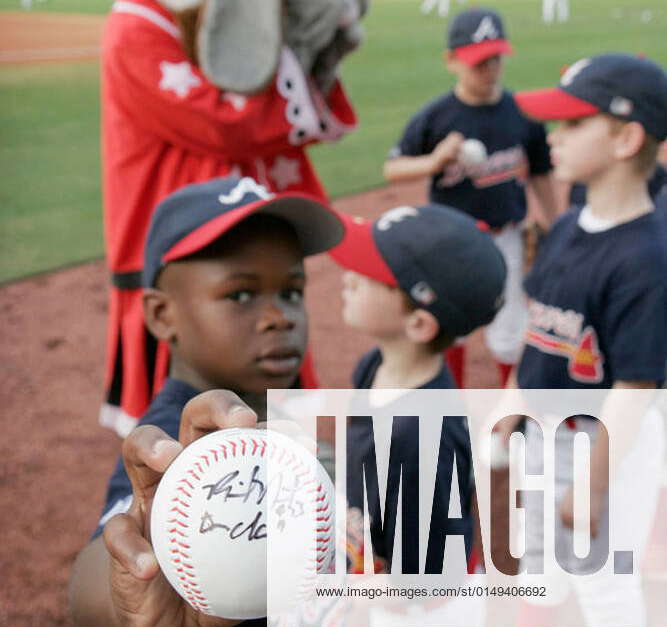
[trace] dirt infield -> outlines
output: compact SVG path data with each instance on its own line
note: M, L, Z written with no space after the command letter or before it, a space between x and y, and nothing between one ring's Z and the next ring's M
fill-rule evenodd
M2 12L0 16L0 65L52 61L70 61L94 58L98 56L104 16L50 13Z
M107 276L101 260L0 288L0 308L5 330L0 336L0 372L3 383L0 400L3 410L3 437L0 443L0 524L5 540L0 546L0 624L15 627L66 625L66 587L72 560L95 526L103 498L104 487L119 450L119 439L96 423L102 387ZM347 388L352 364L368 345L342 326L340 319L339 269L325 256L308 261L309 282L308 303L311 320L311 338L323 386ZM379 189L335 202L338 209L370 217L392 206L422 200L423 184ZM468 372L470 385L495 387L495 373L486 365L484 349L476 336Z

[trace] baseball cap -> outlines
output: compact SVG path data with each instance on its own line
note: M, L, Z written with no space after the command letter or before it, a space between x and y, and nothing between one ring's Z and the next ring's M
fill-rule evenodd
M374 222L347 215L342 215L346 231L344 241L329 253L339 265L387 285L400 288L407 294L416 306L432 313L447 332L457 336L466 335L476 328L491 321L503 303L503 292L506 275L504 259L489 234L480 230L473 219L459 211L443 205L431 204L419 207L403 206L389 210Z
M456 58L471 66L475 65L487 58L498 54L507 55L512 54L512 47L506 38L502 19L497 12L488 8L478 7L460 12L452 21L448 30L448 48L454 52Z
M157 1L171 11L178 12L194 8L200 6L204 0L159 0Z
M293 227L304 255L308 256L330 249L342 240L344 233L342 221L336 212L312 197L298 193L273 194L253 179L230 176L183 187L163 200L157 207L152 218L146 242L142 283L143 287L153 287L160 271L167 263L190 256L212 243L232 228L251 215L261 213L281 217Z
M563 73L558 87L515 93L517 105L527 114L538 119L551 120L575 119L603 112L627 121L638 121L650 135L661 141L667 138L667 75L662 67L648 59L620 53L607 53L577 61Z

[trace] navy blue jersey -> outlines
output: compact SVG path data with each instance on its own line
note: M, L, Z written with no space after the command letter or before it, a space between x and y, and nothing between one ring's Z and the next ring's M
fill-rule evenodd
M354 389L370 389L375 378L378 369L382 362L382 355L380 349L375 347L362 356L358 362L353 372L352 379ZM443 363L443 367L433 379L422 385L419 389L450 389L457 388L446 364Z
M656 206L664 208L667 204L667 170L661 164L657 164L653 174L648 181L648 189L650 197L656 202ZM586 185L577 183L572 186L569 201L571 205L583 207L586 203Z
M524 283L529 299L529 326L526 337L526 346L518 370L519 387L526 388L608 388L620 380L663 381L667 355L667 218L662 211L655 211L633 220L599 232L587 232L579 224L580 208L574 208L560 218L543 242L533 268Z
M438 523L444 534L458 534L464 537L467 555L471 549L473 524L470 507L473 488L472 479L472 462L469 435L464 422L447 419L442 435L441 450L446 450L445 458L439 458L439 477L441 476L440 467L446 468L447 476L451 478L448 462L452 454L456 455L458 490L461 497L462 518L447 522ZM401 416L395 420L392 435L392 454L405 462L401 479L403 490L419 490L419 474L414 474L409 470L418 468L419 445L418 432L411 428L414 417ZM348 478L367 459L374 446L373 432L366 423L349 422L347 436L348 447L347 456ZM390 564L396 520L395 510L386 512L383 526L381 521L371 518L371 535L375 553ZM370 389L378 368L382 362L382 356L378 348L374 348L362 357L354 371L353 378L354 387L360 389ZM415 510L402 511L402 528L407 537L419 539L419 511ZM439 373L431 380L419 389L451 389L456 387L445 364ZM426 573L441 572L437 560L429 558L433 549L433 555L439 555L444 548L445 536L439 535L427 553L425 568ZM415 540L407 547L403 545L402 564L405 570L406 564L418 565L420 548ZM449 492L438 493L436 488L434 516L441 515L444 520L449 512ZM364 510L364 497L361 489L351 489L348 481L348 506ZM399 494L389 494L389 481L386 503ZM406 407L405 399L401 399L400 406ZM370 407L368 415L373 415Z
M153 400L146 413L139 422L140 425L154 425L160 428L173 438L177 440L180 424L181 412L189 400L201 392L186 383L168 377L161 391ZM100 535L107 520L117 513L122 513L126 511L131 500L132 492L131 484L121 457L117 464L108 486L107 497L100 523L94 533L93 538ZM248 627L257 627L266 626L267 622L265 618L243 621L241 624Z
M495 227L522 220L526 212L524 184L528 176L548 173L551 167L544 126L529 120L520 112L510 92L504 91L499 101L495 104L475 106L464 104L452 91L441 96L427 105L410 120L398 144L390 153L390 157L428 155L451 131L458 131L466 137L480 140L487 147L488 159L482 165L466 167L456 162L431 177L430 200L457 208Z

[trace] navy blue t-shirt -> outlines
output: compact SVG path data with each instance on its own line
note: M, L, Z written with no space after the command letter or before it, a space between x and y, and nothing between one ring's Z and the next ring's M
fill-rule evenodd
M462 518L440 524L441 534L435 534L434 553L444 550L444 535L463 535L468 556L472 545L472 531L473 525L470 507L473 488L472 479L472 464L469 435L463 421L447 420L441 436L441 451L446 450L445 458L440 457L438 476L449 473L451 455L456 454L456 460ZM414 438L416 431L410 427L414 417L401 416L395 420L392 435L392 445L398 447L391 452L406 462L401 479L402 490L419 490L419 476L413 476L408 469L418 468L419 440ZM348 476L357 470L367 458L374 445L373 431L366 424L351 421L347 428L347 439L348 443L347 460ZM395 512L389 511L385 516L383 530L381 520L371 519L371 535L376 554L390 563L396 520ZM353 372L353 386L358 389L370 389L383 357L378 348L374 348L361 358ZM415 541L408 547L403 546L402 564L405 569L407 557L409 563L418 564L419 558L419 511L402 511L402 531ZM445 364L439 373L432 379L420 387L420 389L454 389L456 386ZM449 510L449 492L434 495L434 507L445 519ZM348 481L348 506L364 510L364 497L361 490L351 489ZM427 555L426 573L441 572ZM401 398L401 407L405 407L405 400ZM386 494L387 502L393 495ZM440 467L448 469L440 473ZM368 415L373 415L370 407Z
M656 204L657 207L667 208L667 171L663 165L657 164L653 174L648 181L648 190L649 194ZM571 186L569 203L571 205L583 207L586 203L586 185L578 183Z
M428 104L409 121L399 142L391 151L390 157L407 156L419 156L431 153L438 143L452 131L459 131L464 137L479 139L487 147L488 159L481 165L468 167L455 163L432 176L430 188L430 201L460 209L495 228L524 219L526 211L524 184L528 176L545 174L552 168L544 125L528 120L519 110L511 93L505 90L496 104L473 106L465 104L452 92L443 95Z
M544 240L534 265L524 284L529 300L529 326L526 337L526 346L518 369L518 383L521 388L609 388L618 380L663 381L667 356L667 216L661 211L655 211L604 231L589 233L579 225L580 209L576 208L561 216Z
M186 403L201 392L186 383L172 378L168 378L159 394L153 400L146 413L140 421L138 425L154 425L160 428L173 438L178 439L181 415L183 409ZM125 512L129 507L132 494L131 484L121 456L118 461L108 485L107 497L100 522L93 535L93 539L101 534L105 523L115 514ZM243 621L241 624L248 627L257 627L266 626L267 622L265 618Z

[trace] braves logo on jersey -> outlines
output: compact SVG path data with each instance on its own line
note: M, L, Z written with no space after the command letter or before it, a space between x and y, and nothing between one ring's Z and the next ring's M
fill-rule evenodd
M525 181L528 176L528 162L526 154L522 146L517 145L512 147L492 153L483 163L466 165L459 162L453 163L445 168L441 179L438 183L439 187L452 187L457 185L467 177L471 179L474 186L479 189L495 186L511 180Z
M565 310L531 300L529 304L529 327L526 334L526 343L542 352L567 359L568 376L575 381L582 383L600 383L604 376L604 358L599 348L597 334L591 325L583 327L584 316L572 310Z

